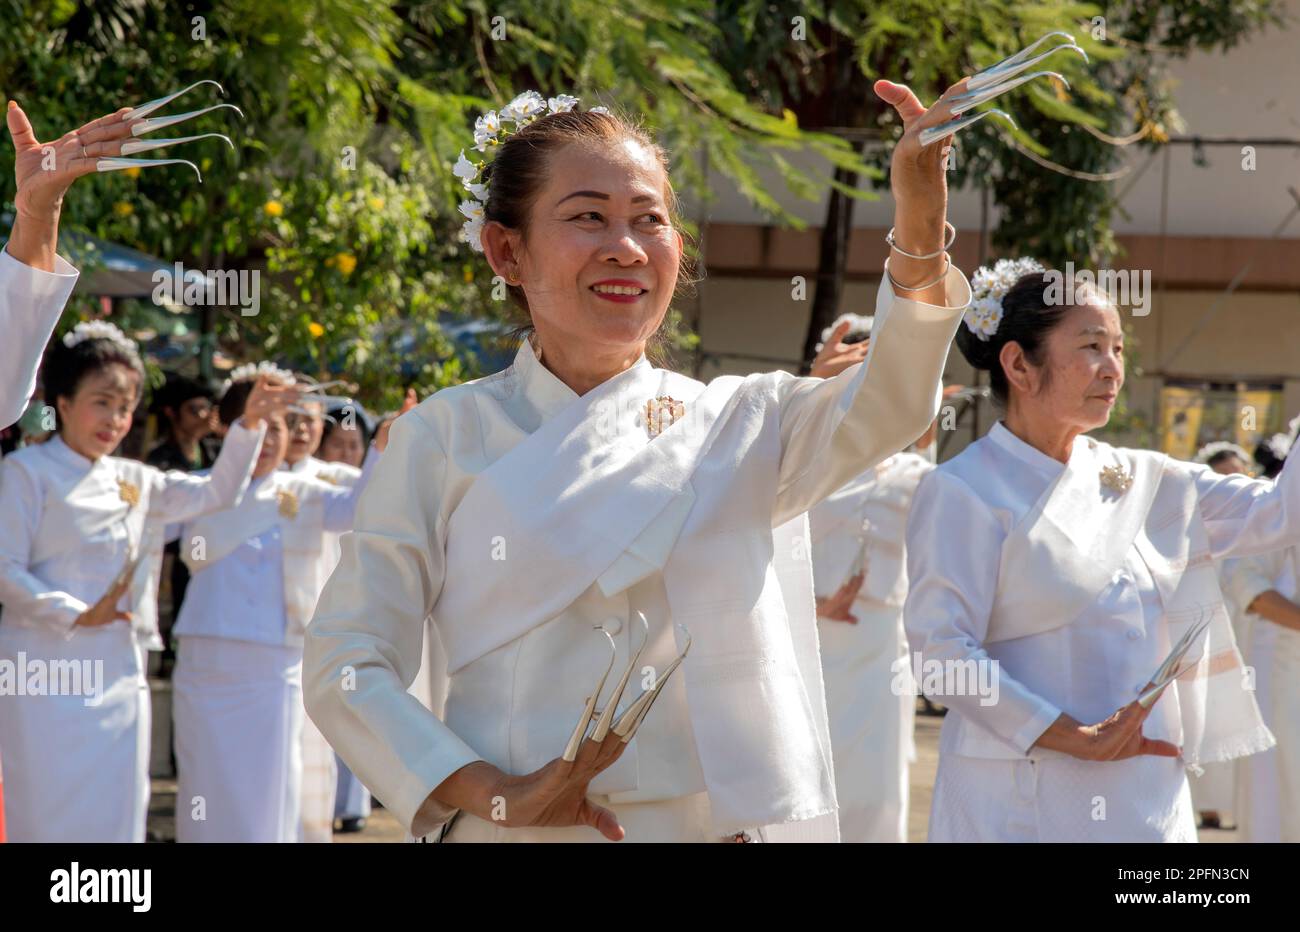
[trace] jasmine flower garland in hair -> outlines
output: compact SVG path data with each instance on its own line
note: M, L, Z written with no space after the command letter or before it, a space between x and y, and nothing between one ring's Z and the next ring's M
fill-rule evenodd
M116 326L106 320L82 321L75 325L73 329L65 334L62 339L64 346L70 349L87 340L103 339L113 343L133 357L138 357L138 346Z
M500 144L508 137L541 116L574 110L580 99L564 94L544 99L540 93L530 90L520 94L499 111L489 111L476 119L474 127L474 148L485 154ZM479 253L483 252L481 233L485 218L485 205L488 199L489 184L479 181L487 161L474 162L467 158L462 148L452 172L475 199L460 202L458 210L466 218L459 237ZM609 113L605 107L592 107L588 112ZM513 125L512 129L506 128L508 123Z
M222 397L236 382L247 381L253 381L264 374L270 376L272 380L284 385L295 385L296 379L292 372L281 368L267 360L257 363L247 363L232 370L230 376L222 384L220 393Z
M1047 271L1042 264L1031 258L1024 258L1016 260L1000 259L990 268L981 266L971 277L972 300L964 316L965 323L978 339L987 342L997 331L1003 316L1002 299L1021 277L1027 274Z
M1253 459L1243 448L1236 444L1228 441L1212 441L1201 447L1194 456L1194 462L1201 464L1208 464L1209 460L1222 453L1229 452L1240 458L1243 462L1250 463Z

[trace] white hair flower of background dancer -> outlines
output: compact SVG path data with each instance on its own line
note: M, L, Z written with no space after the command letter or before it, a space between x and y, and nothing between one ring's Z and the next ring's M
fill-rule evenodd
M263 361L256 363L247 363L232 370L230 376L222 383L220 395L224 396L227 391L237 382L255 380L264 374L270 376L273 380L285 385L292 385L296 383L296 378L292 372L282 368L269 361Z
M128 337L115 325L109 322L100 320L78 322L62 339L64 346L70 349L87 340L94 339L107 339L133 356L139 356L135 342Z

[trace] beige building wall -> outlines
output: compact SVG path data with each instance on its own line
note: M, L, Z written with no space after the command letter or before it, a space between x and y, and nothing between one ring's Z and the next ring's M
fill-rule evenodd
M1244 170L1240 146L1206 146L1201 160L1184 144L1152 155L1132 147L1128 159L1134 173L1123 181L1126 214L1115 222L1124 252L1117 266L1151 272L1157 293L1147 317L1125 316L1134 342L1126 396L1130 410L1151 425L1159 425L1161 389L1166 382L1281 386L1287 417L1300 413L1300 209L1300 146L1259 146L1253 171ZM721 179L712 203L685 205L705 231L707 279L700 285L698 304L683 311L697 314L701 341L700 378L774 368L796 369L810 311L822 205L790 196L778 176L759 169L770 193L809 225L801 232L771 225ZM1196 55L1173 66L1186 137L1300 139L1300 0L1289 0L1290 29L1274 30L1219 56ZM871 313L884 251L882 239L894 209L887 195L875 202L857 204L842 312ZM978 263L979 191L953 191L948 214L960 231L953 261L969 274ZM969 419L947 448L950 454L986 430L997 411L985 404L973 431ZM954 346L949 358L946 380L969 384L973 374ZM807 301L792 299L792 276L809 277ZM794 157L795 164L829 174L829 167ZM1237 292L1224 298L1225 288L1246 269ZM1137 442L1137 438L1118 435L1118 442Z

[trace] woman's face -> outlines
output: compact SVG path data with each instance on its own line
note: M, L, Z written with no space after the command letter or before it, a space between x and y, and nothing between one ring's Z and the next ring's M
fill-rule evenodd
M364 458L364 448L360 431L355 427L349 428L341 424L334 427L322 442L318 454L321 460L331 463L341 463L360 468Z
M630 138L611 150L587 144L571 145L555 153L549 163L549 180L534 203L526 239L498 224L488 224L483 236L494 270L508 281L520 283L528 299L531 316L543 346L556 340L604 355L641 348L659 327L674 293L684 241L671 224L666 199L666 175L655 154Z
M266 431L252 474L257 479L274 472L284 461L289 444L290 434L283 414L277 413L265 417Z
M323 428L323 411L318 403L305 403L303 409L313 411L311 415L296 413L288 415L286 419L289 435L286 459L291 465L315 453L320 445Z
M72 396L61 396L57 400L61 437L72 450L93 461L112 453L130 430L141 387L139 373L126 366L113 363L86 374L81 380Z
M1070 308L1045 339L1042 367L1030 365L1017 344L1010 343L1002 349L1002 360L1012 384L1013 401L1026 410L1055 423L1085 432L1105 425L1124 382L1123 334L1118 312L1102 298L1094 296Z

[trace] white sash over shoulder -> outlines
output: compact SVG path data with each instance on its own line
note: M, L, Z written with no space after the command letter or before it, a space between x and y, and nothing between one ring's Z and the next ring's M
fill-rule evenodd
M817 646L806 516L775 529L761 553L738 539L735 548L718 547L718 528L700 528L691 479L730 417L748 402L740 377L722 377L706 386L682 375L638 365L574 400L477 477L448 520L445 582L433 609L452 673L561 613L593 583L609 596L661 570L674 622L687 626L694 641L683 668L689 709L716 830L722 833L758 828L771 840L838 840L829 739ZM639 412L649 399L666 395L685 403L685 415L652 439ZM754 613L756 600L778 590L763 584L778 581L782 610Z
M1160 701L1169 701L1169 692L1176 693L1182 725L1183 759L1191 766L1225 760L1267 749L1275 742L1261 719L1252 688L1245 677L1199 508L1197 489L1191 475L1168 467L1166 455L1152 451L1117 448L1083 436L1076 438L1068 465L1004 542L993 612L986 637L991 643L1043 632L1072 623L1098 597L1134 546L1155 580L1163 611L1162 648L1168 650L1187 630L1208 617L1211 625L1187 659L1192 665ZM1105 467L1117 467L1133 480L1124 492L1107 485L1100 476Z

